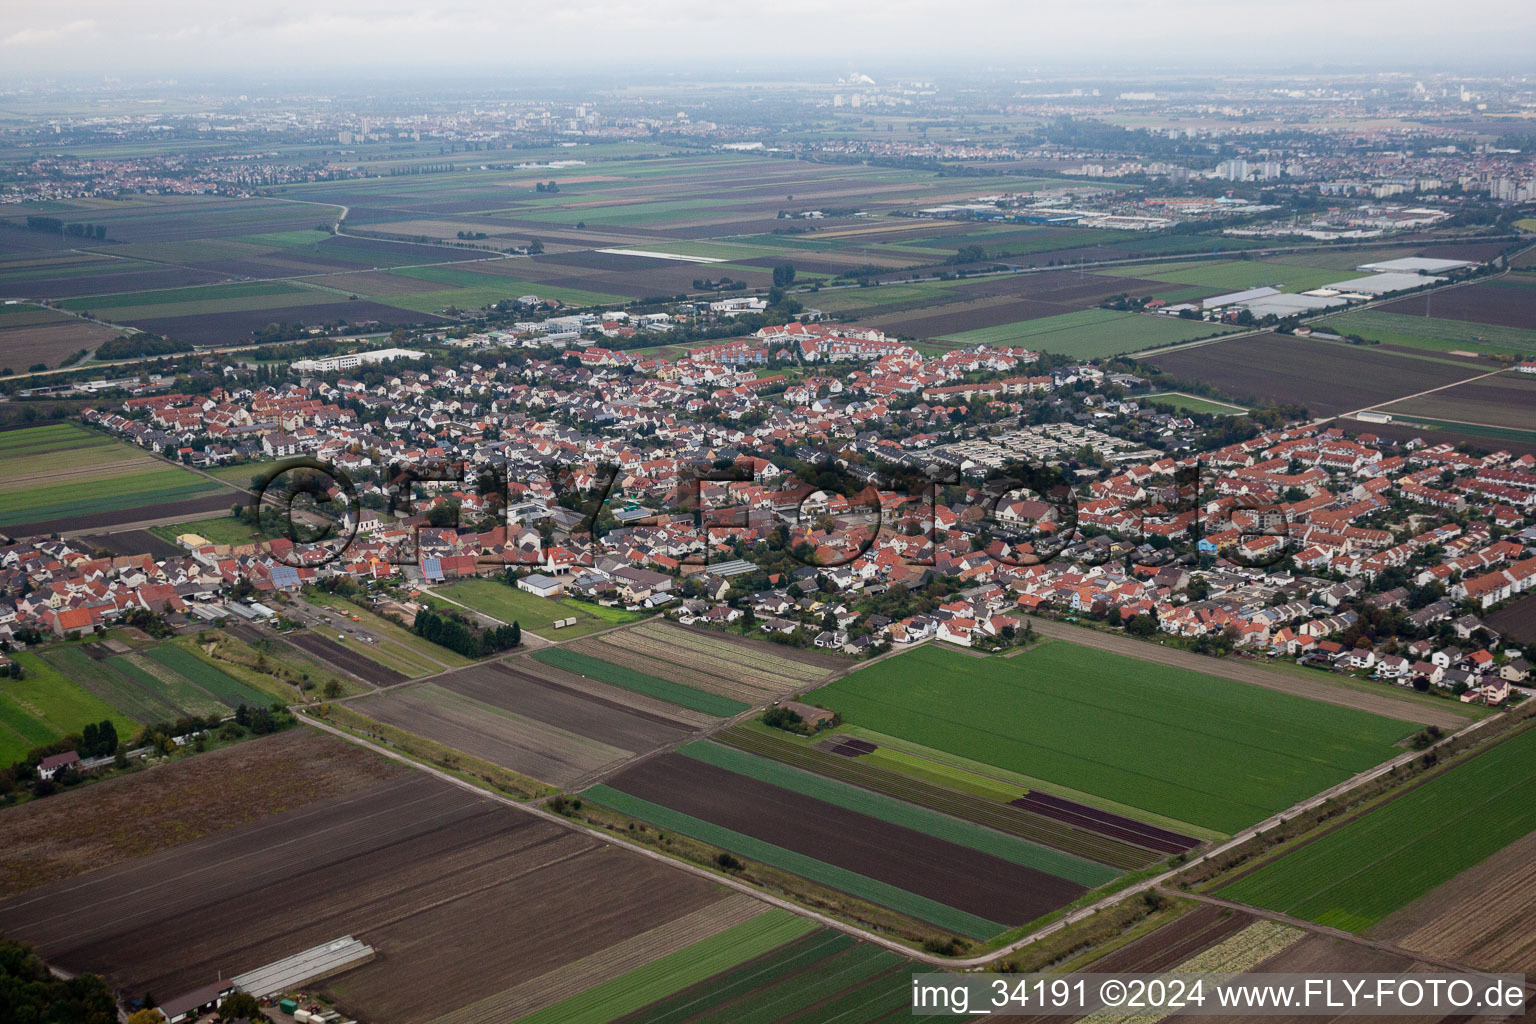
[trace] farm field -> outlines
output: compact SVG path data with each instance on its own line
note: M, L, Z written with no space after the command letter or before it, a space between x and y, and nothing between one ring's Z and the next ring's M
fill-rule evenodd
M1169 404L1181 412L1192 413L1202 413L1221 416L1230 415L1241 415L1247 412L1247 408L1179 392L1159 392L1144 396L1141 400L1147 403Z
M82 200L47 204L49 213L87 217L107 228L107 240L83 239L0 262L0 296L46 298L195 345L236 344L270 322L321 324L374 321L386 326L429 322L449 306L468 309L529 293L579 306L690 292L697 278L723 272L754 287L768 284L772 267L787 258L797 261L801 283L868 266L889 270L942 263L964 245L982 244L988 259L1118 258L1202 248L1206 239L1146 238L1140 233L886 218L885 214L969 197L965 183L914 170L782 161L731 153L622 160L633 151L612 150L608 158L563 179L557 192L537 192L533 183L550 177L549 169L490 169L468 164L451 172L289 185L283 199L140 195L109 206ZM834 209L804 235L777 235L786 210ZM1014 191L1060 186L1060 180L1005 175L998 184ZM514 258L497 251L525 245L537 237L546 247L542 255ZM461 231L483 232L483 247L462 246L456 236ZM725 261L706 264L670 259L670 254ZM345 235L329 233L346 206ZM44 342L62 358L63 336ZM32 210L25 205L3 219L15 222ZM17 232L24 242L53 241Z
M937 771L923 772L924 765L893 764L870 757L850 757L755 723L745 723L717 735L718 742L825 777L935 811L1119 869L1143 868L1158 858L1154 852L1078 824L1027 810L1011 802L1022 790L984 777L975 777L981 786L966 788L967 779Z
M1348 312L1324 319L1320 324L1329 331L1346 335L1353 334L1389 345L1440 352L1468 351L1491 354L1506 354L1527 357L1536 354L1536 328L1492 325L1474 321L1416 315L1393 311L1406 302L1423 307L1423 299L1409 299L1373 309ZM1452 289L1435 295L1436 300L1470 289Z
M603 684L565 685L562 672L520 661L510 664L495 661L439 677L435 681L362 698L351 705L354 710L440 744L547 783L566 786L585 775L682 738L707 719L678 708L677 716L663 713L670 705Z
M1105 273L1162 282L1166 285L1184 285L1208 290L1206 297L1258 287L1273 287L1288 293L1307 291L1358 275L1332 268L1290 264L1282 257L1265 260L1226 260L1196 261L1172 264L1152 264L1112 268Z
M108 870L90 872L0 905L0 928L30 942L63 967L101 972L114 987L132 991L179 992L204 983L206 976L251 969L348 933L375 947L375 960L326 981L321 988L346 1014L367 1020L424 1022L554 971L589 951L608 948L705 910L727 898L722 888L417 774L403 774L154 853ZM236 930L227 926L228 915L257 905L264 909ZM481 937L471 957L454 939L468 933ZM741 911L737 900L721 916L729 926ZM84 928L78 908L97 908ZM153 944L141 941L146 927L158 937Z
M1237 686L1214 677L1182 672L1062 641L1048 641L1011 659L984 659L926 647L854 673L815 692L816 703L840 713L847 722L1037 779L1048 789L1054 785L1229 834L1384 759L1411 729L1407 724L1262 688Z
M1460 423L1508 430L1516 434L1531 434L1536 425L1536 376L1515 372L1508 372L1403 401L1383 404L1380 409L1397 417L1415 419L1422 416L1434 423L1442 421L1454 425Z
M1084 274L1061 269L1023 274L905 284L898 282L871 289L817 294L816 303L824 306L823 298L829 298L834 305L859 302L865 324L902 335L925 338L984 329L1093 309L1099 301L1112 296L1155 290L1158 283L1099 274Z
M1464 871L1372 926L1366 933L1370 937L1388 940L1405 949L1466 964L1484 970L1529 972L1536 963L1536 928L1532 927L1528 913L1536 883L1536 832L1518 839L1480 863Z
M398 765L332 737L300 729L250 740L178 760L151 771L134 772L8 809L0 818L0 899L9 899L37 886L56 883L316 802L339 799L405 773ZM83 820L104 822L105 827L84 829L74 826Z
M137 730L137 722L119 708L106 702L33 653L15 655L25 674L23 679L0 679L0 765L8 765L26 756L31 749L81 731L85 725L111 720L123 739L129 740Z
M1434 318L1438 330L1443 322L1458 322L1474 329L1480 324L1496 338L1502 338L1496 327L1510 328L1529 336L1536 321L1536 275L1510 274L1501 277L1468 285L1440 290L1428 296L1401 299L1379 307L1388 315L1398 314Z
M1487 616L1486 620L1490 626L1506 636L1527 644L1536 643L1536 593L1522 598Z
M1536 828L1536 809L1526 797L1536 773L1536 731L1526 729L1385 803L1241 877L1220 890L1224 897L1351 931L1361 932Z
M745 859L779 869L971 939L985 939L1072 901L1086 890L1083 886L782 790L669 753L643 762L582 793L583 800L729 851ZM955 873L934 873L933 863L947 863Z
M759 704L806 688L825 680L844 665L834 658L713 632L689 629L658 619L632 628L612 632L574 644L571 650L624 667L654 675L746 705Z
M71 683L84 688L135 723L147 724L178 716L192 709L180 707L161 693L161 683L148 688L108 663L106 649L101 645L81 644L57 646L36 652L35 656ZM209 695L196 691L199 700L214 703Z
M234 546L253 543L263 538L250 523L235 519L227 514L204 519L148 528L150 533L174 545L178 537L187 534L195 534L213 543Z
M723 935L685 951L688 955L633 971L545 1011L522 1019L518 1024L609 1024L676 1024L681 1021L758 1024L819 1019L856 1024L886 1019L910 1005L910 979L920 968L887 951L874 949L828 929L814 929L765 952L760 948L771 939L742 942L739 949L727 947ZM756 928L749 941L769 925L750 922ZM442 1024L462 1024L457 1018Z
M1478 376L1487 371L1476 364L1418 358L1367 347L1273 334L1267 334L1202 345L1147 357L1144 362L1176 378L1202 381L1243 404L1277 403L1306 405L1317 417L1370 408L1396 398Z
M0 306L0 377L15 372L23 372L40 363L49 368L58 368L64 359L80 352L93 353L97 346L119 333L108 327L83 321L60 311L25 305Z
M657 677L635 669L613 664L600 658L567 648L552 648L532 653L532 659L541 663L602 681L624 689L646 694L715 717L729 717L747 709L750 705L705 691Z
M552 640L574 638L645 618L644 614L608 608L570 599L540 597L492 579L467 579L433 589L430 593L508 623L517 621L523 629ZM554 630L554 621L572 617L577 619L576 624Z
M6 460L8 473L0 485L0 526L19 535L100 526L163 514L167 507L218 495L221 503L234 496L214 482L150 456L147 452L70 422L0 432L0 456Z
M1081 359L1092 359L1228 333L1235 328L1166 316L1102 310L1097 308L979 330L943 335L938 339L960 346L985 344L995 346L1020 345Z
M702 740L681 746L678 752L686 757L893 824L993 855L1016 864L1037 869L1092 887L1106 883L1118 876L1119 872L1088 860L1051 849L971 823L962 822L921 807L808 772L736 748Z

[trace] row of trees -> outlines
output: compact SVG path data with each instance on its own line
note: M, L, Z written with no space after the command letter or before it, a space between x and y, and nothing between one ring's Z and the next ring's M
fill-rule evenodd
M412 628L417 635L469 658L479 658L519 646L521 642L521 628L518 622L489 629L480 629L462 618L452 614L440 614L423 608L416 616Z
M97 358L108 360L138 358L148 356L162 355L185 351L188 347L185 343L175 342L155 334L144 332L131 335L121 335L102 343L97 350Z
M107 226L88 223L66 223L58 218L30 214L26 219L26 225L29 230L66 234L76 237L91 238L102 241L106 236Z

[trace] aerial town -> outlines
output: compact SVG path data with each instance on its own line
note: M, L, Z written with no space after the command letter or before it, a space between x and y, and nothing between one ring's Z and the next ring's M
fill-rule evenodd
M361 86L200 76L63 83L16 74L0 123L0 803L0 1019L58 1024L835 1022L1044 1013L1022 978L1215 976L1253 984L1306 974L1499 980L1507 1002L1394 1009L1406 1020L1525 1019L1526 973L1536 975L1536 701L1536 85L1528 74L1450 70L1205 74L843 70L753 80L621 76L530 85ZM1128 1019L1100 994L1049 1012L1097 1022ZM982 980L1021 987L988 1009Z

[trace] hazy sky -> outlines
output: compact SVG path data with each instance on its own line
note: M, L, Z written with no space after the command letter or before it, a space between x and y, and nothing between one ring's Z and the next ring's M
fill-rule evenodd
M1118 60L1199 68L1251 61L1267 66L1286 61L1414 68L1433 58L1473 74L1482 60L1529 58L1536 38L1536 5L1528 0L1445 4L1439 0L1078 0L771 0L761 3L722 0L331 0L236 5L198 0L0 0L0 76L152 74L159 77L222 72L263 76L351 72L498 76L524 69L553 70L575 78L592 69L653 79L669 71L725 66L757 69L821 61L833 68L890 67L894 60L932 68L980 59L1016 67L1079 60L1098 69Z

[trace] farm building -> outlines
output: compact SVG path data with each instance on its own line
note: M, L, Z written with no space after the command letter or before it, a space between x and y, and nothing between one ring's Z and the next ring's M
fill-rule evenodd
M518 580L517 584L518 588L534 595L547 598L558 596L564 592L565 582L555 578L538 574L532 574Z
M169 1024L179 1024L184 1021L192 1020L218 1008L228 996L236 990L232 980L223 980L197 989L161 1003L158 1008Z
M37 767L39 776L43 779L53 779L61 772L71 767L78 767L81 760L79 755L75 750L44 757Z

